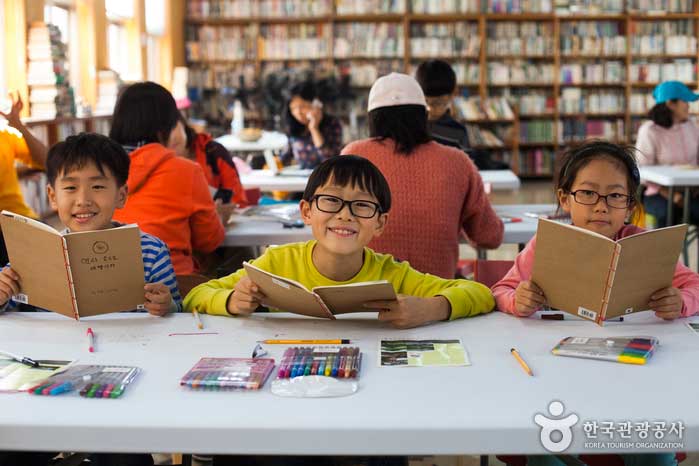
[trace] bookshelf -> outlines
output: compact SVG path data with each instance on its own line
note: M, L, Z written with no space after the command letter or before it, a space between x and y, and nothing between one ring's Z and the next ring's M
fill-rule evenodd
M367 90L376 78L391 71L411 73L424 58L442 58L454 66L462 93L482 99L506 97L517 114L513 121L484 121L468 122L502 135L497 126L507 126L515 133L514 143L494 150L503 153L519 176L551 177L555 154L568 145L594 136L621 142L633 144L638 127L652 105L652 88L665 79L677 79L696 89L699 58L699 2L684 0L539 0L524 2L501 0L275 0L256 2L247 0L189 0L187 6L186 56L194 78L189 86L215 93L216 85L235 86L244 75L251 86L273 73L306 67L321 75L349 76L353 99L341 105L350 112L343 119L363 126ZM198 56L203 44L211 43L209 27L219 31L217 37L236 37L233 53ZM294 50L269 54L277 42ZM345 131L351 139L367 135ZM270 122L270 118L260 111L260 122ZM691 108L699 114L699 105Z

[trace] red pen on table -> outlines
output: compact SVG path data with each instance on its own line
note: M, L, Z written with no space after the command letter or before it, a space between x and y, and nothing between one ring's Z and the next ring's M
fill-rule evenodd
M93 351L94 353L94 334L91 328L87 328L88 347L88 351L92 353Z

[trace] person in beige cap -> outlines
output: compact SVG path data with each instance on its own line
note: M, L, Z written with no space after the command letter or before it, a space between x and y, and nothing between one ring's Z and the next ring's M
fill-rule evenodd
M462 151L436 143L431 139L427 125L427 108L423 91L415 79L406 74L392 73L378 79L369 91L368 110L370 138L349 143L341 153L359 155L372 161L381 171L388 181L394 200L391 220L382 235L371 242L368 246L379 252L389 253L398 259L408 261L415 269L445 278L454 278L457 268L459 240L463 229L472 244L480 248L496 248L501 244L503 236L503 224L492 208L485 192L481 178L474 164Z

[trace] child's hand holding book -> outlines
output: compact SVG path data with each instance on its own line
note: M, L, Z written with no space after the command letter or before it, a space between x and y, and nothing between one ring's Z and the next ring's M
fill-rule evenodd
M261 305L265 295L261 292L259 288L248 276L243 276L235 286L234 291L229 298L227 305L227 310L230 314L237 315L248 315L252 313Z
M172 297L169 289L164 283L149 283L144 286L145 294L145 299L144 308L152 315L159 316L163 316L169 312L172 304Z
M378 318L381 321L387 322L392 326L396 328L410 328L420 326L432 322L448 320L451 314L451 307L449 302L444 296L437 296L429 298L423 298L412 296L402 295L398 295L396 300L376 301L371 301L364 304L366 308L379 311Z
M20 287L19 283L20 277L11 267L7 266L0 271L0 306L4 305L12 296L20 292Z
M521 281L515 291L515 311L518 316L522 317L526 317L531 315L546 304L546 298L542 290L533 281Z
M676 287L668 287L657 291L651 296L647 306L655 312L656 316L665 320L673 320L681 316L681 314L683 303L681 292Z

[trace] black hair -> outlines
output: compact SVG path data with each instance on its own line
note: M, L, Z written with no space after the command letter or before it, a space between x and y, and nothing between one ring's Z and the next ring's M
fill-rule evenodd
M395 142L398 153L409 155L420 145L428 142L432 139L427 126L427 112L425 107L421 105L397 105L377 108L369 112L369 133L371 137L382 139L390 138Z
M673 114L671 109L664 103L659 103L652 107L648 114L649 118L656 124L662 127L667 128L672 127L673 123ZM672 99L671 102L677 102L678 99Z
M456 75L450 64L444 61L435 59L426 61L420 64L416 71L416 79L422 89L426 97L435 97L445 95L451 95L456 88L457 83L456 79Z
M128 178L130 159L123 147L116 142L106 136L94 133L81 133L77 135L70 136L63 141L52 146L48 152L46 165L49 184L53 187L59 174L66 174L74 170L83 168L91 162L95 164L100 172L106 176L105 167L109 170L116 180L118 188L125 185Z
M171 131L175 128L180 114L173 97L167 89L153 82L140 82L129 86L124 89L118 99L114 109L111 128L109 136L122 145L135 145L151 143L157 143L166 144Z
M314 83L310 81L303 81L292 86L288 92L288 98L285 106L284 115L284 125L288 134L294 137L302 137L307 131L307 127L298 121L291 112L290 105L291 101L294 97L298 97L306 101L311 102L319 97L318 89ZM330 119L324 111L319 127L319 131L323 132Z
M591 140L570 148L561 155L559 168L554 186L557 193L559 189L566 193L570 193L576 177L579 171L592 161L602 159L610 160L625 169L630 199L634 206L634 219L642 214L641 203L636 201L640 183L640 174L637 164L635 154L636 149L632 146L613 143L601 140Z
M328 158L314 169L309 178L302 199L310 203L318 188L325 185L332 179L337 186L355 186L375 196L380 207L380 213L387 213L391 207L391 192L387 181L379 169L371 161L356 155L344 155Z
M218 165L218 161L221 160L233 169L238 174L237 168L227 149L215 140L210 140L205 147L206 162L214 175L220 175L220 170ZM197 135L196 131L189 125L186 118L180 112L179 120L183 125L186 137L186 146L187 150L191 155L195 150L194 146Z

